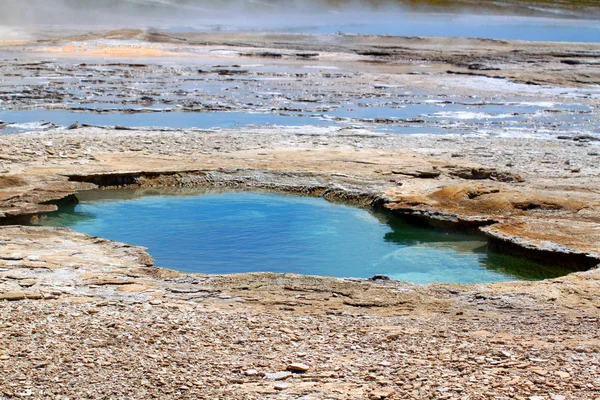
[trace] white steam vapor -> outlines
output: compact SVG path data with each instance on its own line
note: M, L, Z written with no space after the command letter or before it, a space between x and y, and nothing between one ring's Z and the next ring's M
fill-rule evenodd
M243 20L266 16L288 15L292 17L297 14L320 14L339 8L347 9L370 8L371 4L341 0L322 1L316 0L297 0L293 1L273 0L0 0L0 25L24 26L37 25L121 25L126 24L130 26L134 25L171 22L175 23L180 22L191 23L196 22L209 23L216 18L220 22L228 21L234 25L240 23L246 26L249 21ZM376 0L374 4L386 4L385 0Z

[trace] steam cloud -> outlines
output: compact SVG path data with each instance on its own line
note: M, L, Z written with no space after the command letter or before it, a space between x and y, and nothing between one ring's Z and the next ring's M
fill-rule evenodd
M196 24L226 23L248 25L253 19L272 18L287 15L288 21L290 16L301 16L334 13L345 10L374 9L391 5L393 1L381 0L364 0L360 2L344 0L207 0L0 0L0 25L20 26L43 25L72 25L109 26L134 26L171 23Z

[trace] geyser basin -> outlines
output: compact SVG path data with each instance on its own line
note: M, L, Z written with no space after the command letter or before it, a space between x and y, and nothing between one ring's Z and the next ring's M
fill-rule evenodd
M450 233L410 224L386 211L371 211L329 202L323 199L266 193L234 192L175 192L122 190L87 191L78 195L79 203L61 205L58 212L41 219L41 224L65 226L88 234L147 247L158 265L183 271L220 274L265 271L341 277L369 277L375 274L383 274L395 279L417 283L446 282L468 283L547 278L563 275L571 271L545 267L512 257L486 252L486 238L476 235Z

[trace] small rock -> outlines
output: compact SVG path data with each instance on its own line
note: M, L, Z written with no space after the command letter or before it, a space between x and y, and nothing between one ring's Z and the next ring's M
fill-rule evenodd
M307 371L311 368L307 365L302 363L293 363L289 365L288 364L287 370L290 371L298 373L302 373Z
M4 360L2 361L10 359L10 356L6 355L7 354L4 354L0 355L0 360Z
M546 376L548 373L548 371L540 368L534 368L530 370L538 375L542 376Z
M18 281L19 285L23 287L29 287L34 286L37 282L37 280L35 279L23 279Z
M0 293L0 300L17 301L21 300L30 299L35 300L43 298L44 297L40 294L42 293L11 292L8 292L4 293Z
M499 352L503 355L501 356L503 356L507 358L511 358L512 357L512 353L503 350Z
M274 385L274 389L280 391L287 389L290 385L286 383L277 383Z
M154 305L158 305L162 304L162 301L157 299L153 300L151 300L150 299L149 304Z
M587 348L583 345L579 345L575 347L574 350L579 353L583 353L587 352Z
M554 375L559 377L563 379L567 379L571 377L571 376L568 372L562 371L557 371L553 373L555 374Z
M256 376L258 375L258 371L254 369L251 369L244 371L244 373L247 376Z
M270 373L268 373L264 376L268 379L275 380L284 380L288 378L292 375L291 372L284 371L280 371L281 372Z

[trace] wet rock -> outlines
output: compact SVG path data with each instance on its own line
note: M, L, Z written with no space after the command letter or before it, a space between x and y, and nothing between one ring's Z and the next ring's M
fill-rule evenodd
M303 58L310 58L319 56L319 53L295 53L296 57Z
M572 137L573 140L582 142L591 141L600 141L600 137L592 135L577 135Z
M488 65L477 63L473 63L468 66L469 71L470 70L489 71L499 71L500 69L501 68L486 66Z
M574 59L561 59L560 62L567 65L577 65L584 64L584 62L580 60Z
M218 69L213 72L215 72L219 75L223 76L234 75L241 75L248 74L250 70L236 69Z
M366 56L383 57L387 57L392 56L392 53L388 51L381 51L373 50L369 50L367 51L358 51L357 54Z
M246 54L249 56L252 56L266 58L282 58L283 54L282 53L274 52L270 52L267 51L263 52L259 52Z
M377 274L369 278L368 279L372 281L389 281L390 279L388 276L380 274Z

